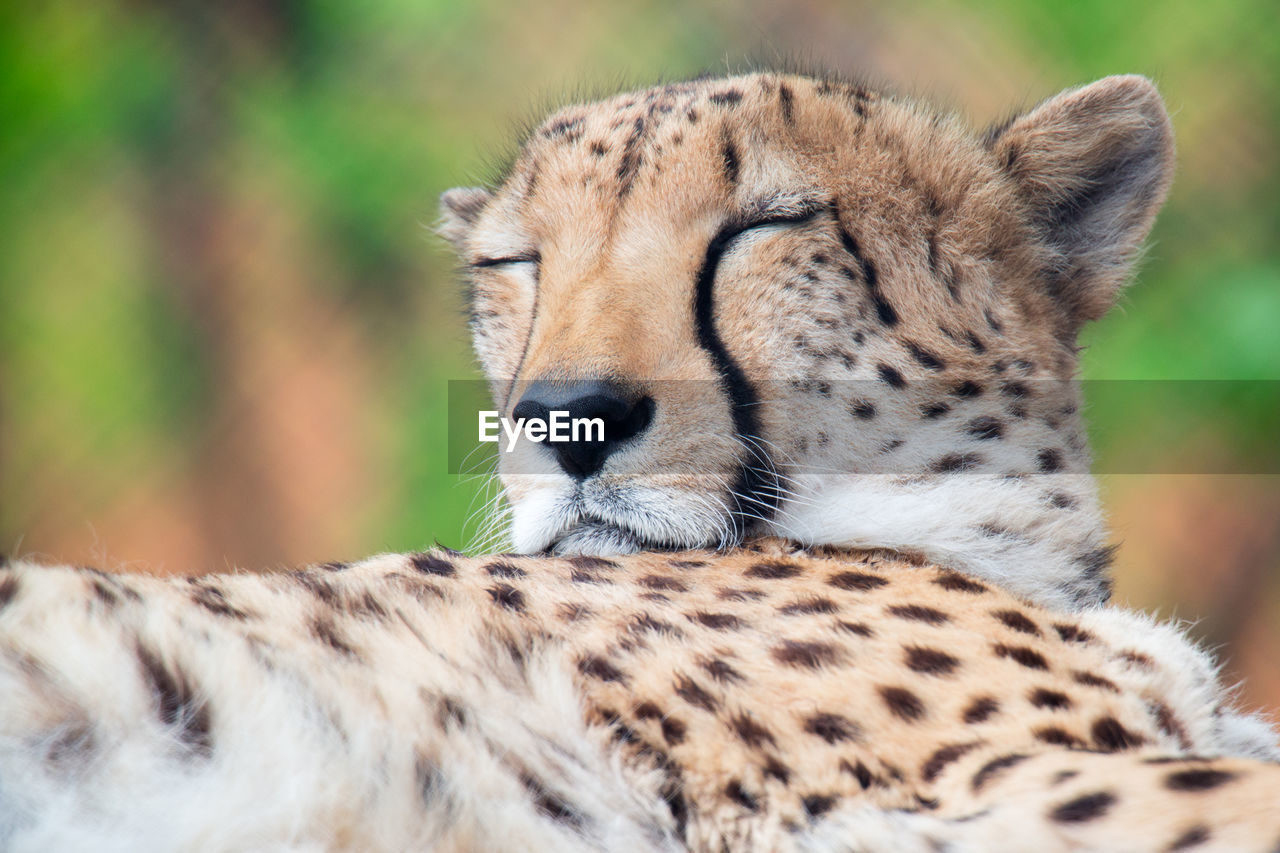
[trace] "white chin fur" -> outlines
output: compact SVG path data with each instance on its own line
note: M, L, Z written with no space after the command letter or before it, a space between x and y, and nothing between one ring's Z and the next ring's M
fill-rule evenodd
M809 545L889 549L919 553L932 562L980 576L1030 600L1069 610L1106 600L1103 578L1089 576L1081 569L1080 556L1104 545L1105 533L1090 479L1063 474L1054 484L1070 488L1079 505L1074 512L1046 513L1045 484L1033 478L1025 483L987 475L965 475L910 479L886 475L796 477L796 498L783 503L769 527L771 533Z

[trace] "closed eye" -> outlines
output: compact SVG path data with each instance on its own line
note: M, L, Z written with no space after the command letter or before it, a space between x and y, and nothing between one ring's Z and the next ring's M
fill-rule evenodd
M513 266L520 264L531 264L536 265L540 263L540 254L535 250L528 251L506 256L488 257L481 257L471 262L469 266L473 269L478 269Z
M715 249L717 254L727 248L736 239L753 231L769 227L802 224L811 221L827 207L816 204L782 212L768 213L738 222L731 222L725 225L713 240L709 249Z

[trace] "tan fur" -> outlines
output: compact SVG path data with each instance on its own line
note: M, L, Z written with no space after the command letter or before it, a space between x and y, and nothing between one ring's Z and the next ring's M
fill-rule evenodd
M591 553L728 544L755 531L835 545L907 549L991 578L1039 600L1067 606L1105 600L1105 530L1090 480L1089 459L1079 415L1075 332L1112 304L1166 191L1173 166L1170 128L1158 95L1142 77L1118 77L1060 95L980 139L952 118L839 81L763 74L662 87L560 110L533 131L498 190L457 190L443 199L443 234L456 245L472 279L475 345L500 407L509 414L535 381L609 378L656 402L655 423L575 492L545 448L526 444L500 459L517 549ZM922 525L918 541L888 535L903 513L840 535L814 506L848 507L849 495L882 494L884 506L990 503L991 513L958 517L945 536ZM806 206L814 214L804 221L747 231L724 246L714 270L711 318L698 327L699 278L725 229ZM778 482L781 500L739 493L738 474L753 465ZM948 501L983 476L1008 484ZM734 398L733 366L740 370L754 399ZM755 417L746 435L732 417L746 409ZM723 358L708 348L708 335L723 342Z

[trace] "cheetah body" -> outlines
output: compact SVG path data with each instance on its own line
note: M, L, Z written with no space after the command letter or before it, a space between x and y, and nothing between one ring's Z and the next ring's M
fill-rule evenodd
M1 800L8 849L261 849L269 842L282 849L848 850L1163 849L1189 834L1211 837L1216 849L1255 850L1259 832L1280 833L1280 767L1267 763L1266 730L1225 708L1212 666L1172 629L1112 608L1069 614L1034 606L968 576L878 553L813 553L769 540L735 552L648 553L621 558L467 557L445 552L391 556L276 575L228 575L175 582L18 565L5 569Z

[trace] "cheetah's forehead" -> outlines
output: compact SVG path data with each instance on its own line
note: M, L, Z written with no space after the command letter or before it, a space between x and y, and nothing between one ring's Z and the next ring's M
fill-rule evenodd
M744 176L744 157L757 147L773 146L812 151L816 140L831 137L833 129L853 137L858 123L881 98L863 87L788 76L757 74L735 78L678 83L615 96L592 104L569 106L549 116L527 139L513 174L515 188L531 191L530 184L564 170L580 176L585 168L595 173L594 182L620 200L631 196L637 185L690 159L716 179L728 177L734 185Z

